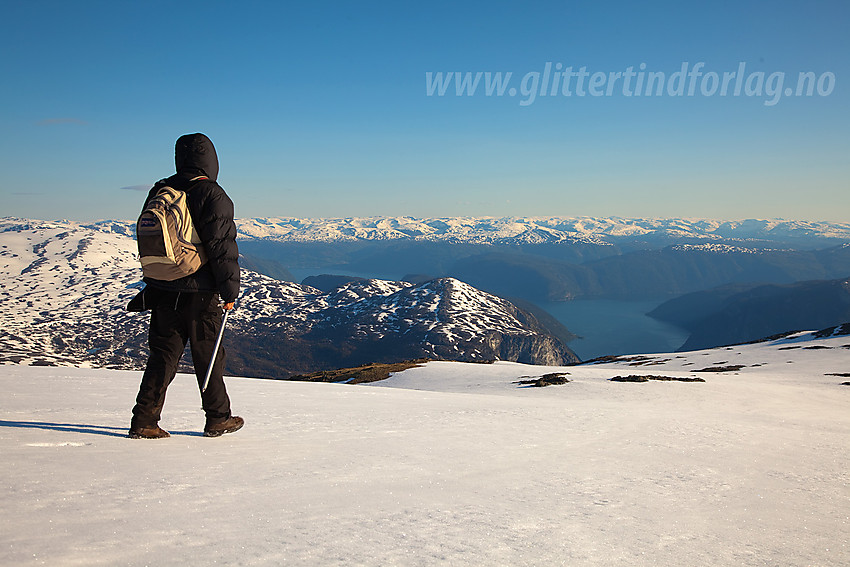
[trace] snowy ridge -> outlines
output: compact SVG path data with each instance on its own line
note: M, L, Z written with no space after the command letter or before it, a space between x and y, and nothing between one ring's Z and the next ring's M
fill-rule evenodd
M243 279L243 293L239 300L246 308L234 311L233 323L247 327L268 323L276 327L286 327L293 333L307 333L318 327L354 326L356 334L376 339L389 335L405 335L417 329L439 338L440 345L470 340L488 332L531 336L536 333L516 318L516 308L507 301L452 278L444 278L415 285L408 282L393 282L375 279L351 282L327 293L302 285L276 280L248 271Z
M449 217L445 218L376 217L370 218L322 219L271 218L240 219L236 222L242 238L266 239L290 242L347 242L371 240L405 240L483 244L583 243L605 245L616 239L642 239L646 238L693 239L715 241L724 239L743 240L780 240L802 238L850 239L850 223L835 223L781 220L754 220L728 221L693 219L640 219L571 217Z
M435 358L487 359L492 357L475 345L488 335L502 335L535 337L541 330L532 328L517 318L517 309L507 301L479 290L454 278L443 278L418 285L390 282L379 282L390 292L394 286L399 289L385 294L375 294L346 305L343 313L318 314L324 324L330 323L335 327L349 325L356 327L355 334L379 340L387 335L400 336L410 334L423 336L424 356ZM379 281L371 280L365 282L355 282L348 284L330 295L352 295L364 286L374 287Z
M27 319L38 321L55 319L57 313L72 309L83 316L102 312L104 303L112 303L111 293L118 289L130 287L138 282L138 266L135 242L122 233L63 223L43 223L31 225L0 226L0 277L2 284L3 316Z
M133 237L135 233L135 222L124 220L103 220L91 223L78 222L65 220L51 221L18 218L14 217L0 217L0 233L7 232L35 231L53 229L84 229L99 233L111 233Z

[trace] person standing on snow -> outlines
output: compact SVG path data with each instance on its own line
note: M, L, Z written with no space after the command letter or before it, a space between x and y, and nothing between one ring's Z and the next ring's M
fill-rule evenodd
M196 272L171 282L145 277L146 286L127 307L132 311L151 310L149 337L149 356L134 407L129 434L131 438L163 438L171 436L158 426L166 395L166 391L176 374L178 363L188 340L199 385L203 383L222 321L222 309L233 310L238 293L240 280L233 203L216 181L219 168L217 155L211 140L202 133L182 135L176 142L175 151L176 174L155 184L145 202L145 207L161 187L168 186L186 192L188 208L209 260ZM215 437L240 430L244 423L243 418L231 415L230 402L223 378L225 354L223 346L216 357L207 389L201 392L203 409L206 416L204 436Z

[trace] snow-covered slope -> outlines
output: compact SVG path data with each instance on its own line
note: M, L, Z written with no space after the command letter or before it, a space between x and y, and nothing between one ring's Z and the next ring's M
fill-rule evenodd
M101 223L92 227L75 223L3 219L0 223L0 351L0 360L36 363L86 365L96 362L126 365L138 354L137 350L114 352L115 345L134 344L142 340L144 330L138 317L125 312L123 308L141 284L135 245L128 227L119 223Z
M241 432L214 440L201 437L203 418L193 377L180 374L171 387L161 424L173 433L166 441L128 440L125 436L139 372L0 365L0 475L4 481L0 565L250 565L343 566L513 565L626 566L763 565L840 567L850 563L850 453L850 389L836 373L847 372L850 337L796 336L783 341L698 353L562 368L499 363L492 365L432 362L371 386L227 379L235 411L247 419ZM637 373L702 376L705 383L655 382L636 384L611 382L610 377ZM570 383L530 389L513 382L548 372L569 372ZM708 365L747 364L738 372L691 373Z
M455 392L475 392L491 394L514 394L517 387L515 376L519 373L535 378L551 372L562 373L575 382L559 387L582 390L583 378L608 378L614 376L661 376L676 379L713 381L717 377L739 377L742 381L767 375L776 382L798 381L804 375L807 382L828 385L836 385L850 380L850 323L839 327L818 331L796 332L783 337L749 344L686 352L605 357L576 366L548 367L537 367L498 361L493 367L438 361L394 375L387 380L369 384L388 387Z

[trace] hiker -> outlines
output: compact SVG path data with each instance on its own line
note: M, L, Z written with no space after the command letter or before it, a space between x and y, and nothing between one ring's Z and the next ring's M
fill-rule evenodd
M176 142L175 151L176 174L155 184L148 194L143 211L161 188L170 187L186 193L186 203L206 261L193 274L169 280L144 276L146 287L128 304L128 310L135 311L151 310L149 337L149 356L138 393L129 432L131 438L166 438L170 434L158 426L166 395L166 390L176 374L178 363L188 341L191 347L192 358L202 396L202 406L206 416L204 436L214 437L239 430L245 422L242 418L231 414L230 402L223 378L225 355L223 347L217 353L207 388L202 387L222 323L222 310L233 310L238 293L240 278L233 203L222 188L216 183L219 167L217 155L211 140L202 133L182 135Z

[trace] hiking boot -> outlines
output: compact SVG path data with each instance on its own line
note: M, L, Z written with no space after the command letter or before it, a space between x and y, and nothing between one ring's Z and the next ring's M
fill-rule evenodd
M243 418L236 416L232 416L223 422L206 426L204 430L204 437L217 437L227 433L237 432L244 424Z
M132 439L157 439L170 437L169 433L155 424L154 426L140 427L131 427L128 433L128 437Z

